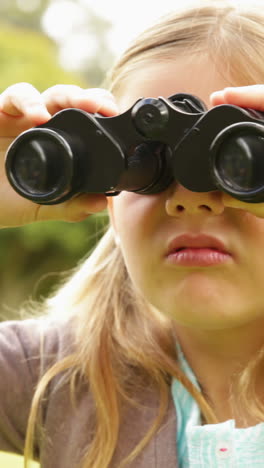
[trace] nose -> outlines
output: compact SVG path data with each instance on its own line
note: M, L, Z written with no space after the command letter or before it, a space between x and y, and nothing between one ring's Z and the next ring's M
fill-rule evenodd
M220 191L206 192L195 192L191 191L176 182L169 187L165 204L165 208L168 215L173 216L180 216L189 214L192 215L218 215L222 214L225 208L222 199L222 194Z

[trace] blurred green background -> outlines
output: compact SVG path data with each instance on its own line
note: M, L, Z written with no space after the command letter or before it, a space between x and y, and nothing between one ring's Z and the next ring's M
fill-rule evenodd
M107 34L112 25L108 21L99 17L80 0L63 2L72 8L77 6L81 17L73 14L71 24L55 39L48 34L46 24L50 7L60 0L0 0L0 92L12 84L23 81L31 83L40 91L58 83L75 84L85 87L99 87L113 59L112 52L108 49ZM1 320L20 317L19 310L27 299L40 300L53 290L64 275L80 261L91 249L100 236L107 221L107 214L97 215L79 223L49 222L32 224L18 229L0 229L0 255L2 268L0 274L1 302ZM22 458L0 454L0 466L7 468L22 468ZM70 55L67 62L67 50L64 45L71 42L76 45L76 57L80 59L71 64ZM74 41L82 33L83 41ZM93 44L92 50L89 50L89 44ZM84 51L88 52L86 57Z

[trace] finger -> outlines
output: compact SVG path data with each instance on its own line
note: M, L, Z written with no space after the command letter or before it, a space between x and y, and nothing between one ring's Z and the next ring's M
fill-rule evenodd
M217 91L210 95L210 102L212 106L216 106L218 105L225 104L224 90L220 91Z
M33 116L31 119L25 116L21 117L7 116L0 112L0 138L12 138L12 140L20 134L25 131L31 128L46 122L48 120L38 116Z
M0 96L0 111L5 114L12 117L25 117L29 120L37 123L40 122L44 122L50 118L50 115L47 110L40 93L33 86L28 83L18 83L7 88Z
M114 98L109 91L97 88L87 89L83 89L74 85L57 85L50 88L43 93L42 96L48 111L53 115L63 109L70 108L77 108L93 113L99 112L105 115L116 115L118 112L117 104L115 103Z
M77 222L86 219L89 215L97 213L105 209L107 205L106 195L100 194L82 194L63 203L51 206L45 205L37 205L35 220L37 221L52 220L59 220L73 222Z
M210 96L210 100L212 105L226 104L230 104L246 108L251 108L259 110L264 112L264 85L250 85L252 86L234 87L228 87L223 90L215 92Z

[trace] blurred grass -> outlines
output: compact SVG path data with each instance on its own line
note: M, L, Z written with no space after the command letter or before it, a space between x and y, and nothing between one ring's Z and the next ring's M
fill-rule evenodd
M0 467L3 468L23 468L23 457L16 455L0 452ZM31 462L30 467L35 468L39 468L40 464L33 462Z

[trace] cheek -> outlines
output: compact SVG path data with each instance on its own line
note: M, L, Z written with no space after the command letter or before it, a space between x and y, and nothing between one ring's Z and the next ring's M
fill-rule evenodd
M263 304L263 288L264 266L264 219L258 217L244 210L236 209L229 209L227 220L227 228L232 227L231 235L232 243L231 245L234 250L236 258L234 273L229 280L229 285L234 285L241 297L246 297L253 303L255 299Z
M238 210L234 209L236 216L233 216L233 226L237 229L238 233L238 237L240 237L244 243L248 243L250 250L257 251L261 258L260 252L264 249L264 219L256 216L255 215L243 210Z
M247 256L251 265L252 271L253 269L255 274L262 281L263 276L264 272L264 219L255 216L247 212L243 217L243 223L246 241L245 241L247 252ZM246 242L248 238L248 243Z
M161 197L157 195L153 196L145 196L127 192L123 192L114 200L111 219L115 229L116 237L120 245L128 271L133 281L138 285L146 282L150 272L155 270L159 256L159 251L161 248L160 235L161 229L164 224L164 211L162 207Z
M112 201L112 208L110 212L110 216L115 229L116 235L120 237L122 244L129 246L137 243L145 240L149 234L155 232L162 220L162 216L158 207L159 203L159 196L153 196L139 195L129 192L123 192Z

